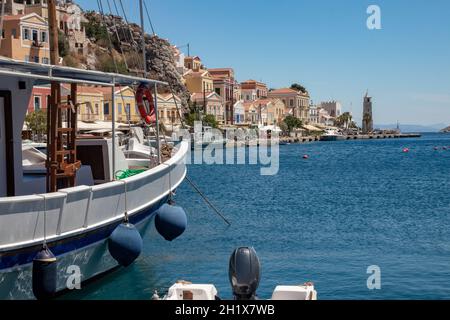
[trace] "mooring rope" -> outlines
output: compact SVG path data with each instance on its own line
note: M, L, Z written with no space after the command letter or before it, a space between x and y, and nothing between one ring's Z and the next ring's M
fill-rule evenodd
M203 199L210 207L213 211L225 221L228 226L231 226L231 224L220 211L219 209L215 207L213 203L208 199L206 195L204 195L202 191L196 186L190 178L186 175L186 179L192 187Z

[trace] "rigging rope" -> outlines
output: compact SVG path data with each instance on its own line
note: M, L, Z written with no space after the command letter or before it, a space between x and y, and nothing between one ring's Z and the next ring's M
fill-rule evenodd
M152 31L153 35L156 35L153 25L152 21L150 17L149 11L145 0L143 1L147 17L149 21Z

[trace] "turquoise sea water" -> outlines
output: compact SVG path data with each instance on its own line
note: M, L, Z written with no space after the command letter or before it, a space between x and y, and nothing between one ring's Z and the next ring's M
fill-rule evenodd
M295 285L308 281L314 281L320 299L450 299L450 150L442 150L443 145L450 147L450 135L438 134L426 134L421 139L324 142L280 147L280 170L278 175L262 177L258 166L202 165L189 165L189 175L233 223L229 228L213 213L186 183L178 190L176 201L188 211L189 227L182 237L171 243L164 241L152 225L146 236L143 255L129 268L116 271L76 292L65 295L64 299L149 299L156 288L162 294L177 280L182 279L197 283L215 283L222 298L232 298L228 278L228 258L236 246L254 246L262 262L262 279L258 293L261 298L268 299L277 284ZM376 265L381 268L381 290L367 290L367 266ZM310 155L309 161L301 159L304 154ZM412 150L406 154L401 151L406 147Z

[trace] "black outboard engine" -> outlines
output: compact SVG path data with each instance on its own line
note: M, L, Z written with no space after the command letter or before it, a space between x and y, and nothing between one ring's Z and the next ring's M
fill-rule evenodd
M256 291L259 285L261 273L260 270L260 262L254 249L249 247L240 247L234 251L230 258L229 267L229 278L232 288L234 296L236 300L256 300Z

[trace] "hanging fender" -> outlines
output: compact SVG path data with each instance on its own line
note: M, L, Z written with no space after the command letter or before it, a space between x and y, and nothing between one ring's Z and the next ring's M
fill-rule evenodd
M145 123L149 125L156 122L155 106L151 90L149 87L142 83L138 88L136 92L136 100L139 112L141 116ZM147 111L145 100L147 101L149 108Z

